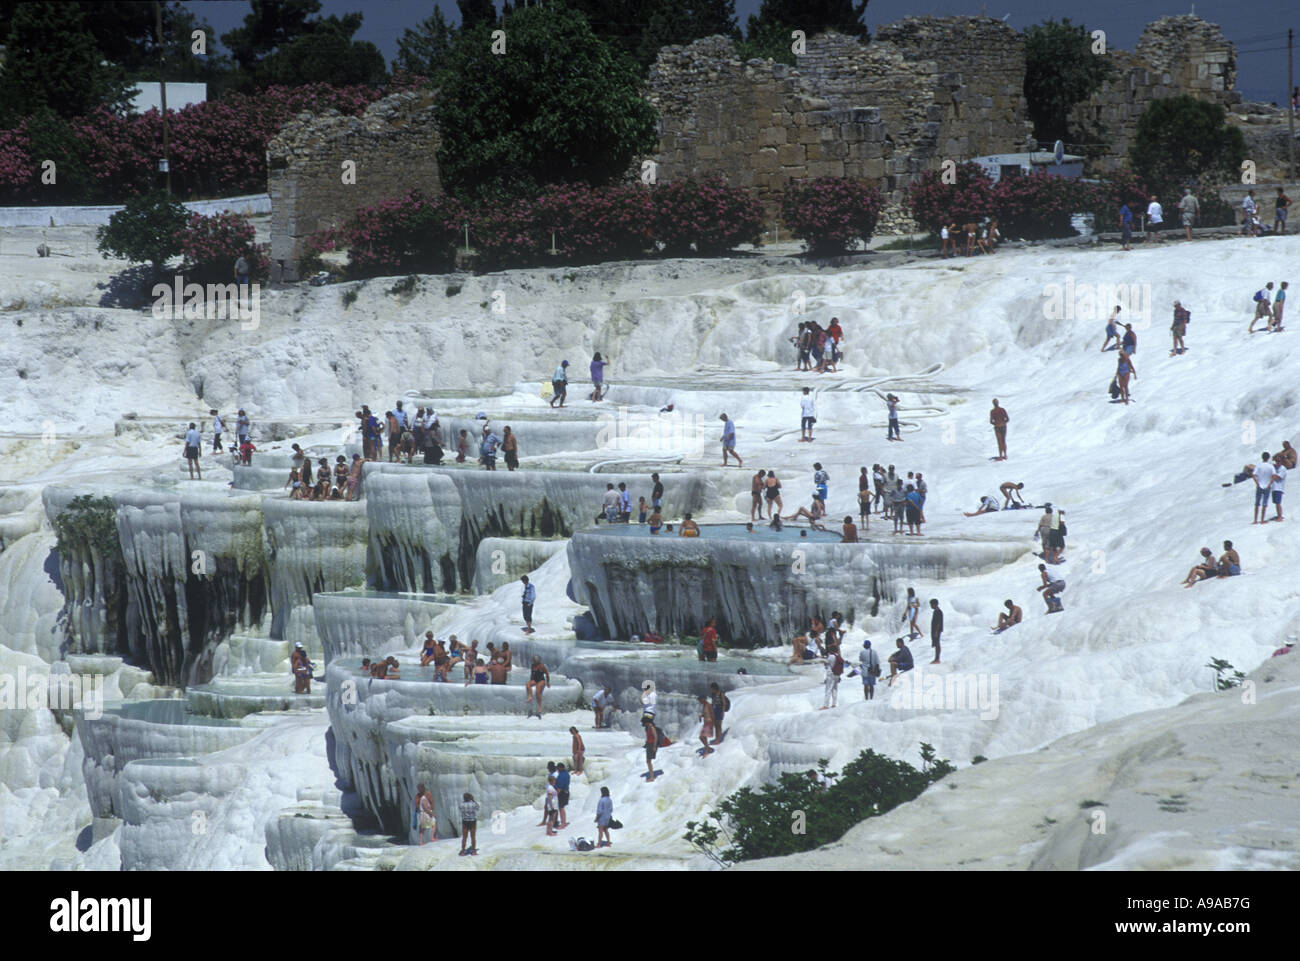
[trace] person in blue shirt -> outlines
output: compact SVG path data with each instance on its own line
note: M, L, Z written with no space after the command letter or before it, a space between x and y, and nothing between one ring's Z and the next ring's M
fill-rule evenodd
M485 469L495 471L496 454L497 450L501 443L500 438L493 432L489 432L484 438L481 445L481 452Z
M735 449L736 437L736 428L733 420L725 413L720 414L720 419L725 422L721 439L723 452L723 459L722 466L728 466L728 454L735 457L738 467L743 467L743 461Z
M892 686L893 681L897 675L912 670L914 666L913 655L900 636L896 641L897 650L888 658L891 670L888 683Z
M186 432L185 437L184 455L188 466L190 479L195 479L196 469L198 478L201 479L201 468L199 464L202 442L200 434L195 423L191 422Z
M1120 211L1120 224L1122 235L1122 249L1126 251L1131 249L1130 244L1131 240L1133 216L1131 211L1127 204L1122 204Z
M527 575L523 575L520 580L524 585L522 597L522 609L524 624L523 633L530 634L535 632L532 626L532 615L535 598L535 587L530 583Z
M559 822L558 827L562 829L567 827L567 805L569 801L570 774L563 764L559 762L556 773L556 785L558 796L558 806Z
M908 528L907 535L923 536L920 529L922 515L921 511L922 499L920 494L911 483L906 486L905 505L906 524Z
M630 523L631 509L631 505L630 494L627 489L625 481L618 484L619 498L619 507L620 521L623 523Z
M818 494L823 502L827 501L829 473L823 469L821 463L817 462L813 465L815 470L814 475L814 483Z
M562 360L561 364L556 369L552 377L553 396L550 402L550 407L555 407L558 400L560 408L564 406L567 393L567 367L570 363L566 360Z

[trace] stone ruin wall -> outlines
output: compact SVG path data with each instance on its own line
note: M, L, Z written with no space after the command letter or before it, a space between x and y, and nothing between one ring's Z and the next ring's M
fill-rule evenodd
M431 197L442 192L436 154L441 143L431 94L403 91L375 102L358 118L331 109L320 114L303 113L287 124L268 144L268 186L272 207L271 238L272 279L295 280L306 238L318 230L340 226L359 208L404 195L415 187ZM355 183L344 183L344 161L355 161Z
M754 188L775 223L781 190L791 180L829 176L859 177L878 183L888 201L879 231L896 232L913 227L900 205L904 189L920 173L938 166L941 158L962 158L1025 143L1029 134L1023 95L1024 58L1022 37L999 20L957 16L953 18L909 18L883 29L869 45L833 32L811 37L795 67L755 59L742 64L730 39L713 36L685 46L664 47L650 72L646 97L660 113L660 147L655 159L659 179L671 180L690 175L721 174L732 184Z
M780 192L790 180L828 176L858 177L877 183L888 200L878 233L903 233L914 228L901 205L903 191L915 177L949 159L960 161L983 154L1025 151L1031 132L1023 92L1025 65L1023 36L999 20L982 17L911 17L881 28L869 44L833 32L809 38L795 68L762 60L739 61L732 40L718 36L663 49L649 74L645 97L660 113L660 143L654 159L659 181L720 173L731 184L755 189L775 226ZM304 238L320 228L339 224L358 208L418 188L432 196L441 190L436 154L440 142L432 95L407 92L379 100L360 117L303 114L288 124L268 147L272 209L272 261L284 263L285 279L293 279ZM1231 107L1242 99L1235 89L1235 51L1218 26L1190 15L1160 19L1147 27L1134 52L1109 50L1117 68L1115 79L1078 109L1080 118L1106 124L1110 147L1089 172L1102 173L1122 167L1140 115L1152 100L1187 92ZM357 184L342 184L340 163L348 158L357 161ZM628 169L640 174L640 159Z
M1226 40L1219 26L1191 15L1162 18L1146 26L1134 53L1116 50L1109 52L1116 67L1115 77L1086 102L1075 107L1071 120L1104 125L1109 150L1091 165L1091 173L1103 175L1126 166L1126 158L1141 116L1151 101L1186 94L1231 108L1243 99L1235 89L1236 61L1235 47Z

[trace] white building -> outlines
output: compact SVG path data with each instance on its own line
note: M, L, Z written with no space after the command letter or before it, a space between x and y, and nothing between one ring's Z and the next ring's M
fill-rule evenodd
M189 105L206 102L206 83L170 82L166 86L168 111L178 110ZM159 82L141 82L135 84L136 90L131 100L131 112L136 113L145 113L152 109L161 109L161 94Z
M979 164L995 183L1005 176L1020 176L1042 171L1050 175L1076 179L1082 177L1084 156L1064 154L1059 165L1055 162L1055 157L1052 151L1036 151L1032 152L1010 153L972 158L972 162Z

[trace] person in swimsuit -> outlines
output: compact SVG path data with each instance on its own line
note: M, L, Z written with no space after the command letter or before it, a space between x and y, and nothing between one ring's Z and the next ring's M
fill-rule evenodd
M349 470L347 478L346 496L347 500L354 501L359 499L362 471L365 462L361 455L354 453L352 464Z
M420 846L425 844L425 833L428 832L430 840L434 840L436 836L436 819L433 812L432 794L422 782L417 787L416 807L418 816L417 821Z
M526 685L526 706L535 700L536 706L536 716L541 719L542 693L549 682L549 672L539 656L534 654L530 670L530 678ZM533 716L534 712L531 708L528 713L529 717Z
M826 514L824 503L818 495L814 494L812 501L811 509L800 507L796 513L785 517L785 521L792 521L802 517L809 519L811 529L823 531L827 529L819 522Z
M1122 401L1126 406L1130 403L1129 386L1130 377L1136 378L1136 372L1130 355L1125 350L1121 349L1117 364L1116 381Z
M680 526L679 537L700 537L700 530L697 523L692 518L692 514L689 512L684 515L683 523Z
M764 495L768 503L770 517L780 513L783 508L782 500L780 495L781 485L774 472L769 470L764 483L765 487ZM775 504L775 512L773 512L773 504Z
M696 698L700 706L700 717L702 725L699 737L702 744L700 755L705 757L714 752L710 746L710 740L715 736L715 720L711 703L706 695L700 695Z
M501 448L503 452L504 459L509 471L513 472L518 466L518 458L517 437L512 431L510 426L504 426Z
M432 663L437 653L436 646L436 642L431 631L425 634L424 646L421 653L420 662L420 666L427 666Z
M998 450L998 456L994 459L1002 461L1007 459L1006 433L1009 416L1006 410L1000 407L997 399L993 399L989 420L994 429Z
M651 535L657 535L663 526L662 516L659 509L655 508L648 518L649 530Z
M503 642L500 654L505 663L507 672L513 669L513 656L508 642Z
M751 480L751 521L764 519L763 512L763 489L766 470L759 470ZM757 511L757 517L754 516Z
M843 523L842 543L859 543L858 531L852 520L852 515L845 515Z
M1008 509L1012 506L1013 501L1021 506L1025 506L1018 492L1023 489L1024 484L1016 482L1005 482L1000 485L999 489L1005 499L1003 507Z

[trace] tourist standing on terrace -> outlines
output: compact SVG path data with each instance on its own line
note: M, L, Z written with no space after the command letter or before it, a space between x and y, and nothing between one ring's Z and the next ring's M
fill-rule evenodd
M989 415L989 421L994 430L999 455L994 459L998 461L1003 461L1007 459L1007 452L1006 435L1009 416L1005 408L1001 408L996 397L992 402L992 408Z
M507 468L512 473L518 466L518 455L517 436L512 431L511 426L504 426L501 448Z
M522 575L521 580L524 586L521 601L524 624L523 633L530 634L535 632L532 626L532 617L535 600L535 587L530 583L527 575Z
M697 699L699 706L699 715L702 725L699 735L702 747L698 753L703 757L715 752L710 746L710 741L715 735L715 719L709 699L703 695L699 695Z
M1186 186L1184 195L1179 204L1182 225L1184 226L1187 240L1192 240L1192 228L1199 211L1199 204L1190 186Z
M556 369L552 377L553 396L550 402L552 408L556 407L558 400L558 406L563 409L567 395L567 368L570 363L566 360L562 360L561 364Z
M1173 307L1173 322L1171 326L1172 340L1172 349L1169 356L1181 355L1186 349L1184 338L1187 324L1190 318L1190 313L1176 300Z
M930 628L932 643L932 647L934 651L934 659L931 664L940 664L941 638L944 622L944 616L937 599L932 598L929 603L932 613Z
M558 763L555 776L557 793L557 808L559 819L558 827L562 829L567 827L567 807L569 800L569 791L571 780L570 774L562 763Z
M583 773L585 757L585 744L576 726L571 726L569 730L572 736L571 745L571 756L573 773L579 774Z
M916 595L914 588L908 587L905 608L902 620L908 622L909 632L909 640L921 635L918 624L919 610L919 599Z
M658 732L652 719L643 716L642 720L645 737L644 745L647 763L647 773L646 778L647 782L653 782L655 778L654 761L657 754L658 742Z
M888 410L888 428L887 439L891 441L897 441L902 442L898 416L898 398L892 394L887 394L886 399Z
M601 793L597 806L595 822L598 828L598 838L597 847L612 846L609 835L613 811L613 803L608 786L602 786Z
M417 826L420 846L425 845L425 833L428 832L430 840L436 840L436 819L433 812L432 794L422 782L417 787L417 793L415 804L417 815Z
M242 447L245 441L250 440L251 428L250 420L244 409L240 408L238 412L236 423L236 431L238 444Z
M221 438L224 431L224 424L219 413L216 409L211 409L210 414L213 418L213 440L212 453L215 454L222 451L223 447Z
M590 371L593 388L591 399L594 403L603 399L603 377L605 369L610 363L603 359L600 352L596 352L590 365Z
M651 506L657 511L662 508L662 501L664 493L664 486L660 480L658 472L650 474L653 484L651 496Z
M881 675L881 668L878 656L872 648L870 639L864 641L862 650L859 656L859 671L863 680L864 700L873 700L876 680Z
M195 479L196 469L198 479L201 479L201 468L199 464L202 442L201 436L194 422L190 422L184 438L184 455L189 472L189 479Z
M460 813L462 837L462 844L461 855L477 855L476 839L479 805L475 800L473 794L466 792L460 805ZM468 840L468 849L466 844Z
M814 439L812 435L813 427L816 421L815 410L815 400L810 392L810 388L804 386L800 400L801 410L801 433L800 442L810 442Z
M729 454L735 457L738 467L743 467L743 461L735 449L736 439L736 427L734 422L724 411L719 417L724 423L723 432L721 438L723 457L722 466L728 466L727 458Z
M1254 195L1254 190L1250 189L1242 202L1243 216L1243 224L1242 233L1250 236L1257 236L1257 205Z
M844 661L840 654L838 644L828 644L826 663L825 662L826 671L824 683L825 690L823 706L819 709L824 710L838 706L838 689L844 666Z
M1280 285L1274 300L1271 320L1267 326L1267 330L1274 332L1280 331L1284 329L1282 323L1286 297L1289 282L1283 281Z
M1133 219L1132 211L1126 203L1121 205L1119 216L1120 225L1122 237L1122 248L1125 252L1131 250L1132 223Z
M751 478L751 521L763 519L763 490L766 471L761 469ZM754 516L757 511L757 517Z
M1277 189L1277 196L1275 199L1275 210L1274 233L1278 235L1285 235L1288 209L1291 202L1289 197L1285 194L1283 189L1280 185Z
M1151 195L1147 210L1147 243L1160 241L1159 233L1162 227L1163 215L1163 210L1155 195Z

